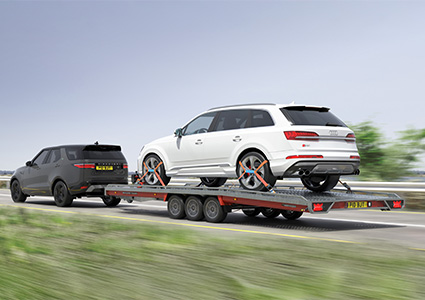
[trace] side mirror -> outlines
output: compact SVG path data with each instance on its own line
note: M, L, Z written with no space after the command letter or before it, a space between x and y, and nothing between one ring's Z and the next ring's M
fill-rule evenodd
M26 166L30 167L31 165L32 167L32 162L31 161L27 161L26 164Z
M183 129L179 128L175 130L174 135L180 138L181 136L182 138L183 133L182 135L182 130Z

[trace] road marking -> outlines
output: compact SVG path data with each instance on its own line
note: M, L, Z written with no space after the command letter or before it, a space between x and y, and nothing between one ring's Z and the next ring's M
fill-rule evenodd
M425 225L417 224L398 223L388 222L367 221L363 220L349 219L329 218L323 218L306 216L302 218L304 219L308 219L325 220L335 221L348 222L352 222L369 224L382 225L390 226L407 227L414 227L425 228Z
M179 226L209 229L237 232L258 234L265 235L285 237L303 239L342 243L351 244L361 244L361 243L352 241L335 239L331 239L315 237L311 237L298 235L275 233L253 230L236 229L230 228L207 225L191 224L174 222L166 221L152 220L136 218L97 214L84 213L79 213L84 215L107 218L124 220L128 220L142 222L160 224L175 225ZM48 209L31 207L27 207L15 205L0 204L0 206L4 206L27 209L43 211L50 212L55 212L73 214L78 214L78 212L70 211L55 209Z
M107 215L102 215L90 214L88 215L95 216L99 216L107 218L121 219L128 220L144 222L156 223L161 224L174 225L190 227L210 229L238 232L259 234L286 237L296 238L303 239L308 239L325 241L342 243L359 244L361 243L357 242L343 240L321 238L286 234L274 233L252 230L237 229L207 225L191 224L173 222L142 219L137 218L123 217Z
M385 211L384 209L383 213L387 213L402 214L424 214L425 216L425 212L413 211L409 211L403 210L401 211L397 210ZM376 212L380 210L378 209L365 209L361 211L374 212Z
M410 250L421 251L425 251L425 249L419 248L409 248Z

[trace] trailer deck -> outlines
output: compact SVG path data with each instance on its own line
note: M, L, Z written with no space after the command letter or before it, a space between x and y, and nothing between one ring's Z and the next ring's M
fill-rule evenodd
M199 220L204 218L210 222L221 222L232 209L241 209L248 215L255 215L261 212L268 217L274 217L280 214L289 219L295 219L301 216L303 212L314 213L327 213L332 210L341 209L379 209L383 210L402 209L406 202L396 194L391 193L356 191L337 189L327 192L317 193L304 189L296 189L292 187L275 189L274 192L262 192L245 190L239 187L227 186L216 188L193 186L152 186L134 184L130 185L108 185L105 189L105 196L116 197L129 201L143 201L154 199L168 201L168 211L171 218L182 218L186 217L191 220Z

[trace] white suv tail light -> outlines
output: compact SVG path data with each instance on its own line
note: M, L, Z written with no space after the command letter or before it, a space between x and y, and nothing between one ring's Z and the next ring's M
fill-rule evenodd
M304 140L315 141L319 140L319 136L318 134L314 132L304 131L285 131L284 133L287 140Z
M352 143L356 142L356 138L354 134L355 133L351 133L347 134L345 138L346 142L351 143Z

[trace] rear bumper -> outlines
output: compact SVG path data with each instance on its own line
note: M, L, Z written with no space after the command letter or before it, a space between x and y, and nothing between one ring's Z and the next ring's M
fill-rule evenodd
M89 196L103 196L104 194L105 189L106 185L90 185L86 191L86 195Z
M284 172L283 177L296 177L314 175L357 175L360 173L359 169L360 161L298 161L291 166Z
M70 192L73 196L80 197L99 197L104 196L106 186L111 183L111 182L107 182L109 183L96 183L88 184L86 183L82 185L84 186L78 185L78 187L73 189L71 187ZM117 182L112 182L114 184L128 184L128 180Z

